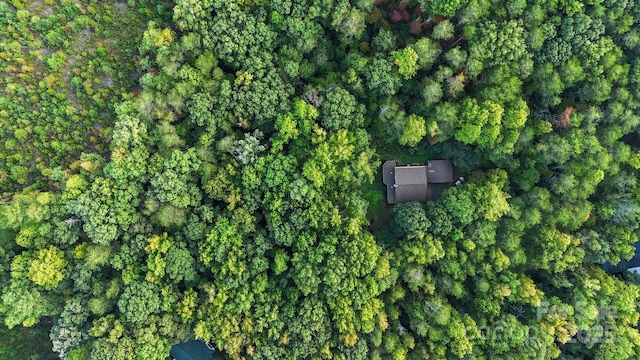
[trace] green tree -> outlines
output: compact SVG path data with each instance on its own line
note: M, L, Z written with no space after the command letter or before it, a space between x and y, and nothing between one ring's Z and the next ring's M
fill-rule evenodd
M430 69L431 67L436 61L441 51L436 43L432 41L427 37L423 37L410 46L415 52L418 56L417 63L420 69Z
M231 94L229 101L225 106L230 106L232 113L236 116L239 123L246 121L250 122L255 121L254 126L259 127L266 132L272 132L272 121L276 118L278 114L285 113L289 110L290 97L293 93L293 88L289 83L284 81L280 75L274 70L269 70L256 72L262 76L255 76L250 82L235 86Z
M49 290L56 288L60 282L64 279L67 265L63 252L54 246L50 246L49 248L40 250L36 253L33 260L29 266L28 273L29 278L35 283Z
M399 204L392 209L392 227L399 237L403 237L412 234L417 231L424 232L431 226L431 223L427 217L425 211L419 203L413 202L403 204Z
M467 2L466 0L444 1L445 0L430 1L420 0L419 2L424 12L425 12L431 16L436 16L453 17L458 10L462 9Z
M400 75L402 75L405 80L412 78L418 70L418 61L419 57L417 52L411 47L407 47L407 48L400 50L392 52L394 64L398 66L398 71Z
M454 33L454 25L448 20L444 20L433 27L432 38L436 40L440 40L440 41L449 39L449 38L453 37Z
M177 150L172 153L170 158L166 159L164 163L161 171L151 178L150 185L149 195L153 196L163 203L167 203L178 208L185 208L190 206L194 206L200 203L201 197L200 190L196 187L194 173L199 169L201 162L197 157L194 148L184 152Z
M136 281L125 287L123 292L118 301L118 309L128 321L135 322L141 322L148 318L148 316L158 311L160 307L160 289L155 285L147 281Z
M347 90L337 87L326 94L326 100L320 110L320 120L323 126L329 130L337 130L343 128L359 127L363 125L364 121L364 116L365 110L364 105L358 103L354 96L350 94Z
M394 70L394 64L389 60L383 57L375 56L365 74L366 81L366 85L368 89L375 92L381 96L391 96L397 93L401 85L401 78L399 73Z
M425 121L422 117L412 114L406 119L406 122L398 141L401 145L407 145L411 147L415 147L422 139L427 133Z

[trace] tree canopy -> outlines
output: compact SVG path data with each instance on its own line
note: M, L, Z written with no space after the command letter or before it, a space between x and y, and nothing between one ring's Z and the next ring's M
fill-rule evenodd
M0 352L0 357L46 355L45 345L61 359L165 359L172 345L195 337L208 342L230 359L532 359L627 359L640 353L639 315L640 279L635 273L607 274L600 265L632 258L640 235L640 121L636 114L640 105L640 6L630 1L367 0L239 1L204 0L106 2L66 0L38 2L0 2L0 68L5 86L0 93ZM457 184L429 184L429 202L387 205L380 167L387 159L410 165L437 159L451 159Z

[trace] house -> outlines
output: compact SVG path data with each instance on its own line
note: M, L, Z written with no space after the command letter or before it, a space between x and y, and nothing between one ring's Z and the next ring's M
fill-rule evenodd
M452 164L450 160L434 160L428 161L427 165L403 166L399 166L396 160L390 160L383 163L383 182L387 187L387 204L403 203L413 201L420 202L424 202L430 199L431 184L445 184L450 185L453 181L453 177Z

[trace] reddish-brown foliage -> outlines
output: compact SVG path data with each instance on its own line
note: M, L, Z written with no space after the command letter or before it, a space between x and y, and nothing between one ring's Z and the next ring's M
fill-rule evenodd
M396 10L393 10L389 15L391 21L393 22L397 22L402 20L402 15L400 11Z
M367 23L372 24L376 22L381 19L382 14L379 8L375 7L374 7L369 15L367 16L366 21Z
M414 35L419 35L422 31L422 26L423 24L419 21L415 20L411 22L409 32Z
M402 9L401 12L402 20L404 21L408 21L410 20L410 16L409 12L406 9Z
M422 14L422 10L420 6L418 5L414 10L414 14L418 16L421 16Z
M575 111L576 110L572 107L567 107L558 117L557 127L565 128L571 125L571 116Z

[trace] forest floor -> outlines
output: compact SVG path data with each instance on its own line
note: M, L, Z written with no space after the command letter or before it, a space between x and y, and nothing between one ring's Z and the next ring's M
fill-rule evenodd
M0 151L0 193L14 191L25 187L44 188L52 172L76 165L81 152L106 154L115 115L114 106L138 87L138 48L149 19L160 20L155 2L142 0L133 7L121 2L109 1L14 0L4 7L0 20L3 30L0 34L0 48L13 50L0 52L0 80L7 84L0 93L0 135L9 137ZM14 358L47 360L59 358L53 353L49 333L51 323L42 322L31 328L17 326L10 330L0 323L0 359ZM0 230L0 245L11 243L16 235L12 230ZM11 246L0 246L1 250Z
M57 168L64 169L76 160L82 152L96 152L105 155L111 127L115 117L114 104L131 95L138 85L138 48L149 19L163 20L158 16L155 3L144 1L135 6L113 1L72 1L46 0L26 1L14 0L11 5L5 5L6 16L0 18L5 31L0 37L0 46L17 50L0 53L0 79L8 84L0 93L0 113L9 115L0 120L1 134L16 134L0 152L0 181L0 193L35 184L42 188L48 176Z

